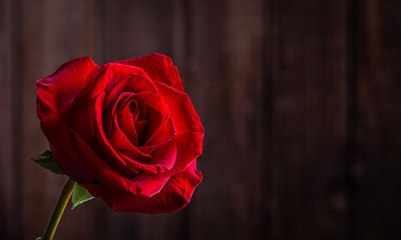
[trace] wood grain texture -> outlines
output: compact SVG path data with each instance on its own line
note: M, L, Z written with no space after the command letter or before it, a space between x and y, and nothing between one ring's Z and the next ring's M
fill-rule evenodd
M199 160L199 166L205 173L205 179L197 194L193 204L196 212L192 212L195 222L191 226L192 239L226 239L229 232L236 231L229 238L236 239L259 239L263 228L259 220L263 213L259 211L261 204L261 191L264 187L260 185L261 171L261 162L265 160L260 151L263 146L261 142L260 103L263 96L261 90L262 81L261 76L262 67L261 58L263 18L262 1L254 1L252 5L241 1L230 1L225 4L217 4L213 1L194 1L190 3L191 20L189 50L187 62L192 65L187 77L190 81L189 90L193 95L193 101L199 112L206 131L203 157Z
M21 23L21 1L3 1L4 21L3 36L5 49L4 53L5 59L4 65L5 69L2 79L5 92L5 112L1 114L4 116L5 122L3 130L5 139L2 140L6 147L3 157L6 159L13 159L5 164L4 174L7 185L3 194L5 200L4 211L6 215L6 221L5 225L7 232L3 235L10 239L20 239L22 236L21 227L22 229L22 217L23 213L21 209L22 202L22 173L21 169L22 165L21 151L21 147L20 143L22 138L22 132L21 128L22 120L22 100L20 96L21 83L21 56L20 39L21 33L20 29Z
M6 12L6 4L3 0L0 4L0 71L0 76L7 76L7 49L8 45L7 40L8 35ZM7 196L9 184L7 171L5 171L8 167L8 161L1 160L0 163L1 174L0 175L0 206L8 206L8 200ZM0 90L0 126L4 126L8 125L7 118L8 114L7 101L7 86L3 86ZM0 133L0 159L7 159L8 157L9 146L7 141L8 137L8 131L1 130ZM0 233L7 234L7 215L8 215L6 207L0 207ZM0 84L5 84L6 80L2 80Z
M356 75L356 103L357 107L356 120L356 139L357 149L356 160L354 164L354 171L357 187L354 221L355 226L354 239L397 239L401 238L400 224L401 220L401 208L397 206L401 201L401 180L399 172L401 168L401 136L400 132L401 128L401 85L400 81L401 75L401 48L400 44L401 36L400 26L401 22L397 9L401 8L401 3L397 1L370 1L357 1L358 16L357 20L358 36Z
M328 2L316 1L303 2L299 1L276 1L270 6L273 15L271 49L273 59L270 88L271 96L271 125L269 130L271 140L270 177L272 186L271 205L272 239L343 239L345 235L345 220L347 199L344 182L344 158L346 110L346 77L344 64L346 51L345 44L345 1Z
M10 89L10 81L9 79L11 67L9 62L11 30L11 21L9 11L10 13L10 5L8 1L2 1L0 9L0 18L1 16L0 25L0 75L3 76L1 82L3 86L0 90L0 122L1 126L6 126L0 133L0 159L8 159L10 156L10 146L9 142L10 136L9 126L10 122L10 108L8 99L9 95L8 93ZM2 160L0 163L1 174L0 175L0 206L2 206L0 212L0 233L9 238L11 225L9 215L10 199L11 201L10 190L10 162Z
M52 74L59 65L73 58L88 55L99 65L116 60L142 56L155 52L171 56L181 75L185 88L205 127L204 151L197 164L204 177L188 207L173 214L149 216L131 213L114 213L100 200L96 199L65 213L54 239L176 239L270 239L274 240L305 239L401 239L400 219L401 155L401 106L400 95L401 59L400 2L395 0L340 1L258 0L245 1L237 0L179 0L169 1L159 0L141 1L119 0L2 0L0 5L0 127L0 234L3 239L33 239L41 234L64 180L33 164L29 159L48 148L47 143L40 129L36 113L35 80Z

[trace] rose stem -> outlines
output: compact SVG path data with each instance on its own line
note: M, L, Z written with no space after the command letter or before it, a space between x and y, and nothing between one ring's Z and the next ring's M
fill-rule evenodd
M59 196L57 200L56 204L50 217L46 227L42 235L41 240L50 240L52 239L54 235L60 220L68 202L73 192L75 182L67 178L67 179Z

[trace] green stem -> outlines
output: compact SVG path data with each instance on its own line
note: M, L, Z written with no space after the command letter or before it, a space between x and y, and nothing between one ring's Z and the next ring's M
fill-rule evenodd
M40 240L52 240L60 220L69 200L70 199L74 189L74 184L76 183L68 178L65 183L56 203L56 204L51 215L49 219L46 227L44 231Z

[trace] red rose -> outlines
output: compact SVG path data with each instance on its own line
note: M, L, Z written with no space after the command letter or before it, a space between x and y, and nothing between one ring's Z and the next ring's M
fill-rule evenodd
M196 168L196 158L201 154L204 131L199 118L183 88L178 71L169 57L158 54L153 54L148 56L105 64L99 67L88 57L77 58L64 64L53 74L46 78L37 80L37 112L41 122L41 127L49 142L52 154L57 164L65 174L85 188L95 197L100 197L111 209L118 211L137 212L151 214L173 212L186 206L189 202L194 190L202 179L202 175Z

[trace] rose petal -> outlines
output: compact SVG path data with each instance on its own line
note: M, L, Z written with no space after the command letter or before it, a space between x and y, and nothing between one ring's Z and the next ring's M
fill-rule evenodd
M149 215L161 213L170 213L183 208L189 203L194 190L202 180L202 174L196 170L196 164L194 160L185 170L171 177L160 192L151 197L148 197L139 195L135 195L129 192L118 191L100 184L81 184L89 191L92 196L102 198L105 203L113 210L119 212L136 212L149 214Z
M103 160L109 166L118 171L123 175L127 177L140 173L138 172L132 172L127 166L125 162L119 155L109 141L105 134L103 127L103 122L102 113L103 105L105 97L105 92L103 92L94 100L93 107L94 105L95 118L97 123L97 127L95 130L93 141L91 147Z
M115 189L121 191L130 191L131 185L132 183L128 177L126 176L133 173L124 173L124 171L129 171L128 167L117 169L115 169L105 162L106 159L101 159L95 151L77 134L73 133L74 139L77 145L79 161L83 163L94 175L98 180L107 186ZM109 162L114 159L108 159ZM114 161L114 165L118 162Z
M138 162L147 162L151 157L151 156L142 152L133 145L131 143L126 137L126 135L121 132L122 131L116 128L117 129L114 129L110 139L109 140L111 144L116 152L119 151L129 158L134 160Z
M105 108L112 102L123 92L131 92L135 93L142 92L157 92L157 91L153 83L150 79L148 75L140 68L121 64L111 63L107 63L109 64L102 65L91 92L90 98L92 99L99 95L102 92L106 91L106 95Z
M116 63L139 67L145 70L145 71L150 77L154 82L160 82L168 85L174 88L179 91L184 92L183 87L181 79L179 75L178 69L174 65L170 57L160 54L155 53L150 55L142 57L124 60L115 62Z
M157 133L148 141L147 146L158 146L162 144L175 137L176 135L176 130L172 120L170 116L169 116L163 125Z
M79 161L77 157L72 157L65 154L64 154L55 148L54 146L50 145L50 149L53 157L55 159L56 163L62 171L65 174L74 181L82 183L93 183L94 179L94 177L92 173Z
M96 70L100 68L88 57L81 57L83 58L78 58L65 63L58 68L55 73L46 78L38 79L36 86L39 100L43 100L43 97L48 100L53 100L48 108L42 110L39 117L44 117L43 115L49 114L53 111L52 107L58 108L63 115L67 113L73 100L86 85L89 80L89 76Z
M131 112L129 108L130 102L134 99L130 98L132 100L124 101L116 112L113 117L112 129L110 135L108 139L111 144L115 150L118 150L130 158L135 160L139 162L147 162L151 156L143 153L139 150L138 150L134 144L138 144L135 127L131 116ZM119 126L126 126L125 131ZM134 138L133 141L130 141L129 137ZM134 94L130 96L135 96Z
M125 153L129 153L129 150L126 150L126 152L119 150L123 154L119 154L125 161L128 167L137 170L154 173L161 173L172 168L176 160L177 156L177 145L174 140L170 140L170 141L166 143L160 147L156 149L152 156L149 158L147 162L141 162L132 158Z
M114 124L118 125L118 128L123 132L126 137L134 146L138 146L138 138L137 133L134 122L133 116L131 113L130 106L128 105L133 104L129 102L129 103L122 105L119 110L117 114L115 114L114 119Z
M154 152L154 150L158 148L160 146L158 145L152 145L148 146L140 146L136 147L139 148L137 149L144 153L150 155Z
M110 137L117 113L123 107L128 103L128 104L134 100L132 97L135 94L131 93L122 93L113 104L111 104L107 107L106 108L102 114L103 129L105 130L105 136ZM132 120L132 115L130 111L129 110L128 118L130 117ZM130 131L135 131L135 126L134 128ZM104 95L106 94L105 92Z
M147 124L149 122L146 120L134 120L135 129L137 134L138 139L142 137L139 137L143 135L143 130ZM139 143L138 141L138 145L139 147Z
M137 149L146 154L152 154L156 148L157 149L160 146L171 140L171 139L175 137L176 133L176 131L173 123L171 117L168 117L167 121L166 122L159 132L151 139L147 146L138 146Z
M120 191L128 191L135 195L140 195L149 197L159 192L170 177L163 177L158 174L154 174L151 172L146 172L133 177L130 179L114 168L110 166L94 152L92 148L85 143L79 136L73 133L74 139L77 142L79 159L87 168L91 170L99 181L110 188ZM165 158L169 158L176 159L176 146L174 142L166 147L159 160L158 158L153 161L160 161L160 164L148 165L149 169L153 168L155 172L159 172L164 168L168 167L169 162L173 160ZM131 169L133 161L131 161L129 165L122 170L124 171Z
M88 83L88 79L90 79L90 75L94 74L99 67L88 57L82 57L70 61L60 66L56 72L49 77L37 80L36 88L37 90L37 112L38 116L41 121L41 127L49 142L53 146L63 153L76 158L75 149L75 145L68 131L65 119L68 119L71 112L71 105L74 99ZM92 138L88 131L80 131L84 128L80 128L76 130L86 139ZM87 128L92 128L90 120L84 121L81 119L77 121Z
M172 139L166 143L156 149L153 154L152 157L148 163L150 165L157 168L157 174L166 170L170 170L174 165L177 157L177 146L176 142Z
M147 93L139 93L134 96L138 103L145 105L147 109L146 119L148 122L141 135L138 135L139 139L139 146L146 146L161 129L162 129L169 117L169 112L168 107L161 96L157 94L151 93L145 92ZM175 132L170 132L171 136L175 136ZM142 108L139 109L142 111Z
M176 163L172 169L163 173L163 176L169 176L184 169L187 165L199 156L202 152L202 143L204 132L203 128L198 115L195 111L191 102L187 94L180 92L173 88L161 83L156 83L160 95L162 95L166 103L169 107L170 115L174 123L176 130L176 137L174 138L177 143L178 155Z
M130 192L135 194L134 195L140 196L151 197L160 192L161 190L169 179L169 177L160 177L159 175L151 173L143 173L138 176L132 179L133 184Z
M95 126L95 121L93 117L91 117L90 111L91 111L88 107L88 101L84 101L79 104L79 107L78 104L72 104L78 106L72 107L71 106L71 111L67 117L66 115L65 121L68 128L72 129L76 132L87 142L91 142L93 137L93 133Z

